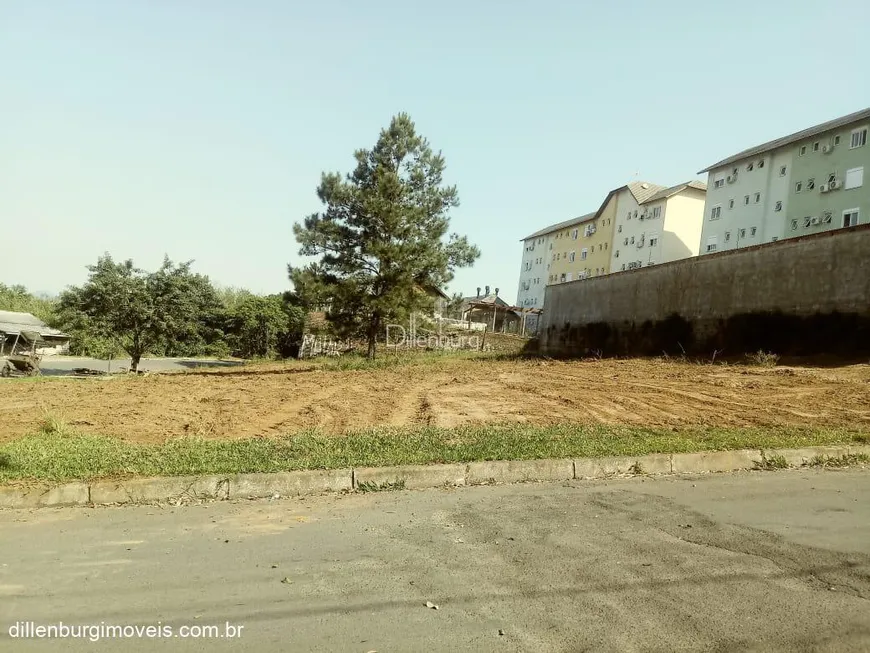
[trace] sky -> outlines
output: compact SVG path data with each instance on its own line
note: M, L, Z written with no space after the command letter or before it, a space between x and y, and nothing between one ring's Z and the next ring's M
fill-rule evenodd
M0 0L0 283L25 285L32 291L54 293L87 280L87 268L104 252L151 270L167 255L175 261L195 260L194 268L218 284L267 293L288 289L286 265L301 263L291 225L322 208L315 193L322 171L350 172L355 149L372 146L395 113L409 112L418 129L447 160L447 181L458 186L461 205L451 213L451 230L468 236L483 252L475 267L458 271L448 290L470 295L486 284L515 301L522 253L520 238L545 226L596 210L608 191L636 178L668 186L698 177L697 171L746 147L870 106L866 28L870 21L870 4L863 0L835 0L821 4L774 0L718 2L443 0L439 2L320 0Z

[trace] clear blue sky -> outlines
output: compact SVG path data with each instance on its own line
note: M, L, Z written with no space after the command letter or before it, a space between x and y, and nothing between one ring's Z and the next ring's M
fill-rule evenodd
M290 226L320 207L314 192L322 170L349 171L354 148L371 146L393 114L406 110L447 161L449 182L457 184L462 202L451 225L480 246L484 254L473 269L460 272L450 289L467 293L488 283L515 300L523 235L542 227L595 209L608 191L638 176L668 186L695 177L698 169L741 149L870 105L867 30L870 6L865 0L801 3L782 0L730 0L726 2L439 1L151 0L0 0L0 282L24 284L34 291L56 291L86 279L85 267L104 251L146 267L156 267L165 252L176 261L190 259L216 282L268 293L287 289L286 263L299 261Z

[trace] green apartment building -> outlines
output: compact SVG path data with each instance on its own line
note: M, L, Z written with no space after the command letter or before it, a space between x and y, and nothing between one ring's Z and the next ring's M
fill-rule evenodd
M870 178L865 184L865 172L870 166L870 109L865 109L746 150L725 159L702 171L709 174L700 249L701 254L738 248L835 229L846 228L870 222Z

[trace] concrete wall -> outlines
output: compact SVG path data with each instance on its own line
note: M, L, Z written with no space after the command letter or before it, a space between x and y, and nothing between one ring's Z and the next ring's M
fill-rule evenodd
M669 263L575 283L547 287L542 324L539 333L541 352L551 355L581 355L593 349L609 355L636 353L725 350L728 355L763 349L785 353L856 353L870 349L870 224L857 227Z

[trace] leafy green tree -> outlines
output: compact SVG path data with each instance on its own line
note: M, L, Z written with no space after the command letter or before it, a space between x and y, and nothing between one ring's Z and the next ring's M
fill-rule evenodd
M131 371L137 371L142 356L149 351L178 349L180 343L186 343L194 348L207 340L203 335L204 317L213 313L220 305L213 288L206 277L190 272L191 262L174 264L167 257L158 270L150 273L134 267L132 260L117 263L107 254L98 259L97 265L89 266L89 279L83 286L70 288L61 295L59 310L65 321L111 348L114 343L131 357Z
M286 356L301 337L305 313L300 308L287 305L281 295L259 296L249 294L228 312L226 328L227 339L234 354L245 358L265 357L279 353Z
M457 234L448 235L449 211L459 203L456 187L443 184L445 161L441 153L434 153L426 139L417 134L415 125L407 114L402 113L393 118L388 129L382 130L374 149L356 151L356 169L344 178L338 173L324 173L316 193L326 209L293 226L302 256L320 257L317 261L300 268L288 267L295 294L305 304L328 303L328 317L341 335L364 335L368 344L368 357L375 357L377 339L386 323L432 303L423 289L444 287L452 278L456 268L471 265L480 255L479 249Z
M38 297L28 292L24 286L18 285L8 286L0 283L0 310L29 313L49 324L53 324L56 318L56 300L43 297Z

